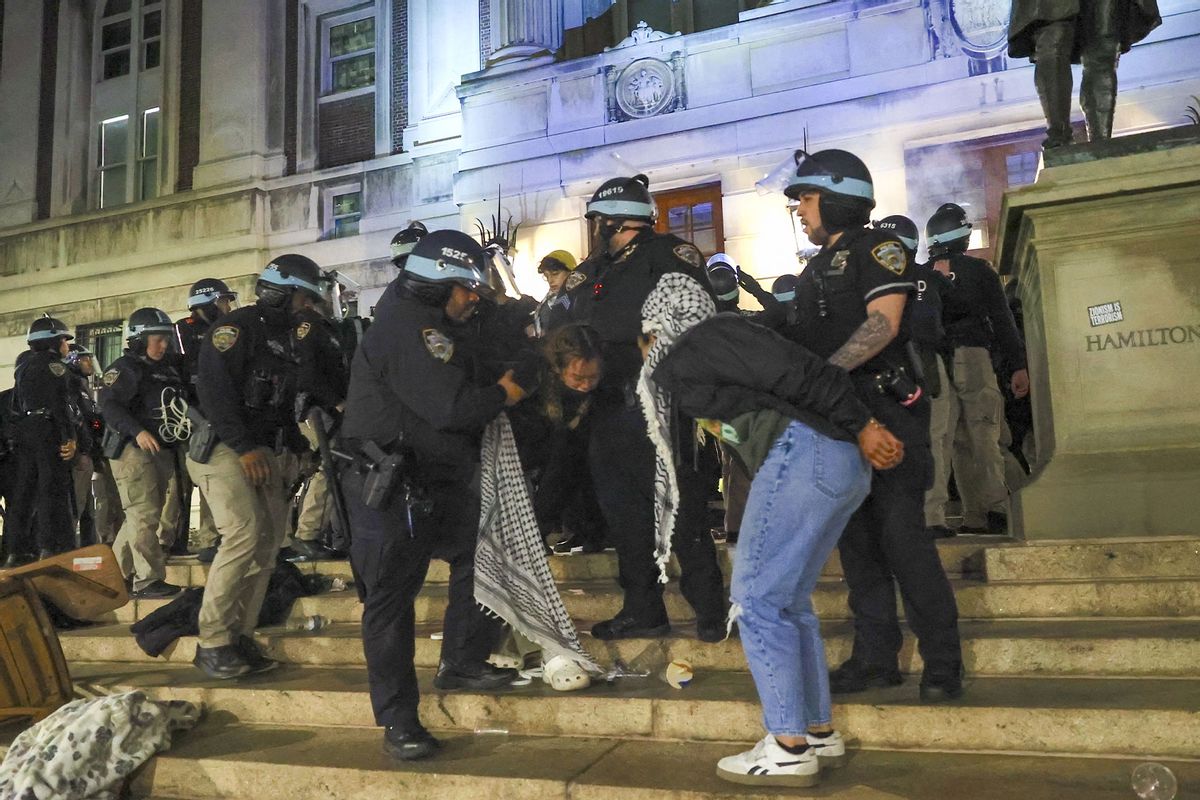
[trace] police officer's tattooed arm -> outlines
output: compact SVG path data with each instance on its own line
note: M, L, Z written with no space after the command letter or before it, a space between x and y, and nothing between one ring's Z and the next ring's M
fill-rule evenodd
M843 345L829 358L829 362L850 372L865 363L885 348L898 334L903 310L907 299L905 294L889 294L871 300L867 305L867 318Z

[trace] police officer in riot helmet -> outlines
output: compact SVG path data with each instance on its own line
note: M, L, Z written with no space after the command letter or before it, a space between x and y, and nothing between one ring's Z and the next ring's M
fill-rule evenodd
M624 605L616 617L596 624L592 634L603 640L665 635L670 629L654 554L654 451L635 393L642 360L639 345L642 305L663 274L681 271L707 287L703 257L695 245L672 235L654 232L657 209L645 175L609 179L600 186L589 200L586 213L597 247L577 270L579 284L570 290L572 321L591 324L603 342L605 371L596 395L588 455L596 493L617 551ZM712 473L698 471L690 450L676 459L681 499L672 542L682 570L681 590L696 612L699 638L713 642L725 637L725 592L706 516L706 502L718 468L714 460ZM681 416L673 420L680 442L688 442L692 421Z
M988 262L967 255L972 226L963 207L949 202L938 208L928 221L926 231L931 268L949 280L942 299L944 330L943 356L948 375L947 390L935 406L931 436L935 450L939 449L934 485L927 496L926 509L927 524L939 535L950 535L945 516L951 460L963 505L962 532L1006 534L1008 493L1001 444L1004 402L992 363L997 363L1008 379L1014 398L1026 397L1029 387L1023 343L1008 304L998 275ZM970 458L952 458L957 430L964 431Z
M929 405L914 377L916 372L907 351L911 297L915 290L910 255L893 233L865 228L875 203L873 181L865 164L853 154L837 149L808 154L801 150L793 154L785 189L807 237L821 248L798 278L796 293L799 316L795 340L849 372L856 388L877 419L904 442L903 459L893 468L874 473L871 493L847 525L839 546L855 620L855 639L851 658L830 673L832 692L843 693L902 682L896 659L903 639L898 626L893 581L898 584L926 667L919 690L923 700L932 702L961 695L961 657L955 600L931 537L925 534L922 501L932 473L928 434Z
M303 255L289 254L274 258L261 273L255 287L257 302L221 317L201 345L197 388L203 421L197 421L191 434L208 447L191 446L186 466L194 482L204 487L221 539L207 582L199 617L199 637L194 664L212 678L225 679L268 670L278 665L260 651L252 637L277 555L288 532L289 501L300 470L300 456L309 450L295 419L296 378L299 367L296 343L299 311L324 303L328 282L317 264Z
M428 232L427 228L421 221L414 221L406 228L396 233L390 242L390 251L393 265L402 270L408 255L412 252L416 245Z
M105 448L126 516L113 547L124 576L131 581L134 598L163 598L178 593L182 587L165 582L166 554L158 538L159 523L166 497L183 466L184 451L190 432L186 383L177 357L168 351L174 327L168 315L156 308L141 308L132 313L128 321L127 350L105 370L98 398L101 413L110 432Z
M491 689L510 684L516 671L492 668L486 661L499 634L499 624L481 611L474 599L474 553L480 510L478 479L480 437L486 425L506 407L517 403L527 394L509 371L489 385L476 380L470 359L464 359L450 328L470 320L482 299L491 292L482 247L466 233L440 229L422 237L406 258L406 265L376 305L376 317L354 358L338 450L355 456L339 475L351 524L351 559L363 609L362 634L375 721L385 729L384 750L396 760L430 757L440 745L421 724L418 714L419 693L414 668L414 603L432 556L450 563L449 600L445 617L441 660L434 684L440 689Z
M77 452L72 464L72 475L74 487L74 516L79 528L78 540L81 546L95 543L95 529L92 511L92 473L103 469L100 442L103 425L101 416L93 394L92 379L95 374L95 362L93 353L81 344L70 342L65 362L71 374L72 404L76 410Z
M723 253L717 253L706 262L706 272L709 284L716 299L718 312L736 311L738 307L738 302L740 291L737 265L727 256Z
M787 317L787 308L775 298L773 294L764 289L757 279L725 253L715 253L706 263L709 285L716 296L718 312L730 312L741 313L764 327L775 329L785 324ZM740 289L744 289L760 303L762 310L741 312L739 308Z
M68 550L72 545L72 525L70 507L73 488L69 463L76 455L78 443L71 409L72 393L69 371L62 361L68 353L68 344L74 337L59 319L45 315L31 323L26 339L29 349L18 357L10 401L16 469L5 521L6 567L15 567Z

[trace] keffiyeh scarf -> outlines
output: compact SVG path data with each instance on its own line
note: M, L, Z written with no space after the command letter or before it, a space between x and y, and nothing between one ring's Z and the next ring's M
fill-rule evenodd
M603 672L580 643L575 626L565 608L551 572L509 419L503 412L489 426L483 438L481 464L481 514L480 533L475 554L475 600L485 608L508 623L519 633L542 648L544 663L560 654L594 673Z
M655 474L655 557L661 583L667 583L667 567L671 552L671 539L674 531L679 495L671 432L671 399L668 393L655 385L651 375L679 337L699 323L715 315L715 305L709 293L694 279L682 273L668 273L662 277L648 296L642 308L642 332L656 337L644 361L638 382L637 391L656 455Z

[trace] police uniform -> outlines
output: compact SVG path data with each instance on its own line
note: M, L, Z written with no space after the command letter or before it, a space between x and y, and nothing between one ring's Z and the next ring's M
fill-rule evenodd
M484 662L499 634L499 625L480 610L474 599L474 550L479 526L480 502L478 485L479 439L484 428L505 407L506 393L500 385L477 386L450 334L443 307L420 300L393 283L376 308L376 316L353 360L339 449L357 453L368 440L389 453L405 453L411 461L406 473L428 505L420 508L406 502L398 486L379 509L367 506L363 497L363 473L350 467L342 471L341 481L351 525L351 560L359 596L363 603L362 636L376 724L404 731L419 730L417 684L414 669L414 603L424 581L430 558L435 552L450 563L449 599L443 626L442 663L462 666Z
M997 351L1009 374L1025 367L1024 348L997 274L986 261L958 253L947 256L950 263L949 286L942 294L944 337L942 352L948 376L944 391L934 402L931 436L937 468L933 485L926 497L925 509L927 525L944 525L950 467L952 462L963 507L963 527L986 528L988 512L1003 513L1009 494L1000 442L1003 434L1004 403L993 366L992 351ZM955 452L956 433L965 445L964 452Z
M172 482L164 507L159 529L160 541L166 543L174 542L173 552L184 553L188 551L188 538L190 531L190 504L193 488L187 468L181 470L179 482ZM189 403L199 404L196 386L200 348L212 325L200 313L196 312L175 322L176 342L182 360L181 367L187 387ZM219 538L206 498L201 492L199 507L199 527L193 543L197 550L214 547L218 544Z
M600 252L583 262L569 281L572 321L586 323L595 328L604 344L604 373L591 416L589 459L596 494L618 555L620 585L624 591L624 604L618 617L635 621L640 627L655 628L668 622L654 557L654 451L634 388L643 362L637 343L641 330L641 307L661 276L672 271L685 273L704 286L708 285L701 254L695 246L671 234L659 234L647 226L616 253ZM717 474L698 470L691 443L693 422L682 416L675 420L682 451L677 456L680 498L672 546L681 566L680 587L702 626L722 626L725 615L724 587L706 517L706 503Z
M308 309L297 314L296 340L300 366L298 377L298 391L309 394L312 404L331 412L345 399L349 381L349 372L335 324L316 310ZM311 476L301 504L296 526L295 539L317 543L331 524L332 502L324 470L320 469ZM301 432L314 451L318 449L316 433L307 420L300 425Z
M898 624L893 579L899 585L910 625L916 634L927 675L958 674L961 661L956 602L931 536L925 532L922 501L933 473L929 441L929 403L924 397L907 407L876 389L876 376L908 365L905 344L910 334L905 321L898 335L878 354L851 373L857 390L875 417L904 443L904 459L897 468L874 472L871 493L847 525L839 545L855 627L853 662L894 672L903 637ZM835 244L823 247L800 276L796 290L799 322L793 329L796 341L826 359L839 350L867 318L867 303L890 294L911 295L915 289L909 259L897 238L883 232L859 228L845 231Z
M202 412L215 431L218 441L205 464L188 457L187 470L208 501L222 541L210 568L199 618L199 646L209 649L237 644L241 636L252 637L278 551L287 534L290 492L300 467L297 455L308 449L293 417L298 359L295 346L296 328L291 314L286 309L272 307L261 302L221 317L201 346L197 387ZM254 487L245 475L238 457L255 450L265 451L271 475L265 484Z
M31 556L37 553L53 554L70 550L73 544L71 511L73 488L70 463L60 457L60 446L75 439L74 419L70 409L72 391L69 371L56 350L43 351L27 351L18 357L15 372L15 384L11 398L13 417L13 441L16 458L16 474L5 526L6 549L10 556ZM33 527L35 512L37 522L35 534Z
M126 518L113 545L122 573L131 579L135 594L164 579L166 555L158 536L161 515L168 491L183 468L184 448L188 434L186 388L177 357L168 353L158 362L127 349L103 374L98 400L105 424L126 438L121 454L109 462L120 496ZM141 449L135 438L144 431L155 438L161 449L156 453Z

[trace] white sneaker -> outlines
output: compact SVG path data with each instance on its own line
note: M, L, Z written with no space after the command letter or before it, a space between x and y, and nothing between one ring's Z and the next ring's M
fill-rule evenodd
M806 733L806 740L810 750L816 753L821 768L838 768L844 766L847 759L844 738L836 731L826 737L817 737Z
M811 787L817 784L819 777L819 761L812 747L797 756L789 753L778 744L773 735L769 734L749 751L721 759L717 766L717 776L733 783L756 785L773 785L793 787Z
M542 666L542 678L544 682L556 691L572 691L587 688L590 684L590 676L578 663L564 656L559 655L553 657Z

